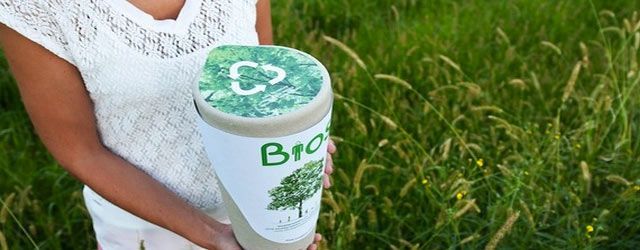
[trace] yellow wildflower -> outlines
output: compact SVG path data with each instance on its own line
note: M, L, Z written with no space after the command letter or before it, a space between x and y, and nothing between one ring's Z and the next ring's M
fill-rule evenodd
M594 227L591 225L587 225L586 228L587 233L590 233L594 231Z
M456 195L457 200L461 200L463 198L464 194L460 192L459 191Z
M483 167L484 165L484 160L481 158L476 161L476 165L479 167Z
M428 184L428 180L427 179L423 179L421 183L424 185L427 185Z
M640 191L640 185L636 185L633 187L635 191Z
M555 134L554 137L554 139L559 140L560 138L560 134Z

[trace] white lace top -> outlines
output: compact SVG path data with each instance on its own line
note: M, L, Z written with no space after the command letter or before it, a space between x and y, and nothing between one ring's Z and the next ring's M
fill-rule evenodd
M191 96L191 85L197 81L207 53L212 47L221 44L258 44L255 28L255 0L187 0L176 20L156 20L125 0L0 0L0 21L74 65L79 69L90 97L93 102L100 136L105 146L161 182L192 204L201 208L216 207L221 201L213 170L205 155L199 133L196 129L197 114Z

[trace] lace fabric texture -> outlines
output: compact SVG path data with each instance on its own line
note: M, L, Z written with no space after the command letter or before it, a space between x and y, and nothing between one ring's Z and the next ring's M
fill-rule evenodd
M82 76L87 90L93 103L99 133L105 146L164 184L190 203L204 209L216 207L222 202L213 170L204 152L200 135L196 128L197 113L193 105L190 87L197 81L208 51L215 46L223 44L237 44L254 45L258 44L255 28L255 0L187 0L186 8L177 20L153 20L141 11L132 9L125 0L0 0L0 21L35 42L77 67Z

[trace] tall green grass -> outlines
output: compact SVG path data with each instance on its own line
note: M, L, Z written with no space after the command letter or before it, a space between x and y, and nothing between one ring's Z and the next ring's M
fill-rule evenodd
M632 249L640 245L640 139L640 75L637 56L640 45L640 15L635 13L640 4L632 1L498 1L392 0L369 1L289 0L274 2L274 24L278 43L308 51L327 65L332 76L336 94L332 132L339 145L332 188L325 192L319 230L325 235L324 247L330 249L550 248L555 249L597 248ZM3 61L0 85L0 196L5 204L0 213L0 249L4 238L9 249L29 249L36 245L44 249L91 249L95 244L79 190L80 184L65 174L47 153L36 137L20 102L16 88Z

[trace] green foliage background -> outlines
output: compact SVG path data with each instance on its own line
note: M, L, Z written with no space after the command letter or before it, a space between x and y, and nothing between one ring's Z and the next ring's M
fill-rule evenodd
M282 48L268 47L260 47L256 48L233 46L220 46L210 53L205 64L200 81L200 91L207 102L212 106L226 113L247 117L266 117L275 116L293 111L305 105L315 98L324 82L322 72L315 62L301 53ZM274 85L269 84L268 81L276 77L275 73L265 71L261 68L241 67L239 71L241 75L238 81L242 89L248 90L259 84L267 86L265 91L246 96L239 96L232 91L230 86L233 79L229 77L231 66L240 61L249 61L258 63L260 67L264 65L271 65L282 68L288 74L284 80Z
M495 246L508 249L633 249L640 245L640 175L639 160L640 110L638 60L638 2L593 0L534 1L382 0L376 1L286 0L273 2L275 32L278 43L309 52L327 65L332 75L336 95L332 133L339 145L332 189L325 192L318 230L326 236L322 247L333 249L475 249ZM86 211L81 203L80 186L53 161L34 134L6 65L3 61L0 77L0 197L8 206L0 212L0 229L10 249L29 249L36 245L44 249L92 249L95 245Z

